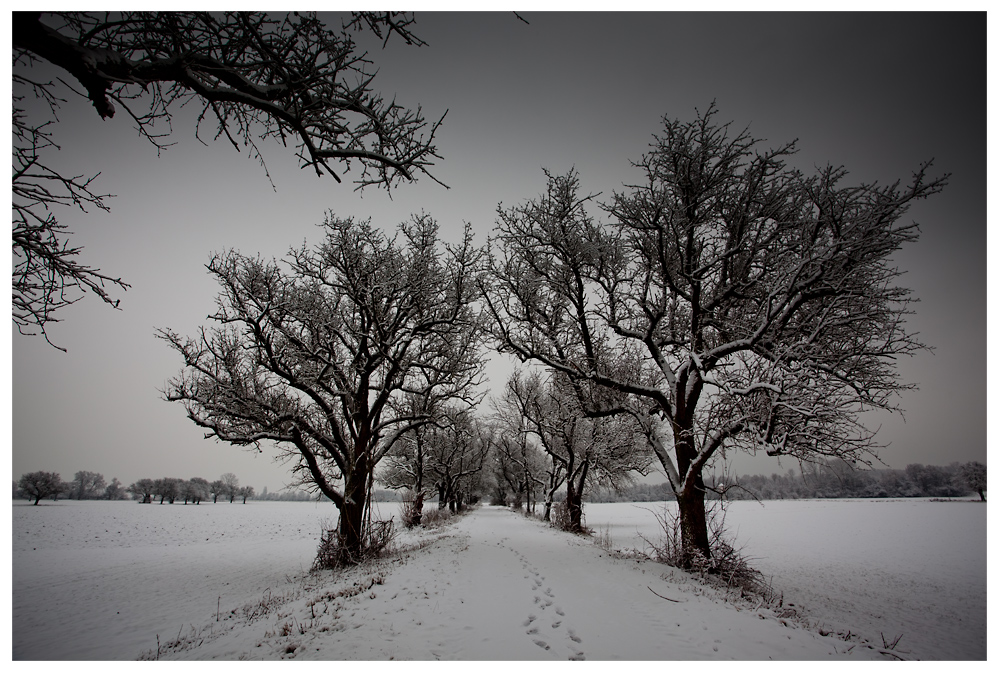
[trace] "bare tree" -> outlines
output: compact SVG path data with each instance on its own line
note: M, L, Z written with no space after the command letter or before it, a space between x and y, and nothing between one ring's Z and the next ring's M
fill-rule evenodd
M220 476L221 490L222 495L228 497L231 504L233 502L238 493L239 487L239 481L234 473L228 472L230 473L225 473Z
M147 478L137 480L130 485L127 490L132 493L135 499L139 499L141 503L147 504L152 502L152 498L155 492L156 486L155 482L151 479Z
M505 417L498 414L492 430L493 436L491 459L492 470L497 489L495 500L519 510L523 507L526 514L534 514L537 502L536 494L539 489L546 493L545 512L550 513L552 495L565 480L561 464L553 464L545 459L544 452L538 448L537 443L524 428L523 418ZM506 497L512 491L512 497Z
M255 494L254 488L251 486L243 486L238 490L238 494L242 499L242 503L246 505L247 498L252 498Z
M201 140L203 123L212 139L225 138L238 152L243 145L264 165L258 141L271 139L294 144L302 166L342 181L334 166L359 167L358 188L374 184L389 189L398 182L426 174L438 157L433 138L440 123L428 124L418 107L415 111L386 100L371 87L376 74L366 53L359 50L353 34L367 28L386 41L394 33L413 46L425 44L410 31L413 16L399 13L358 13L335 30L308 12L274 16L248 12L123 12L119 13L13 12L12 19L13 73L13 322L23 334L42 334L48 340L46 325L57 321L52 312L81 298L88 290L116 308L119 300L111 298L108 287L126 290L129 284L76 261L80 249L68 243L69 230L55 218L55 206L107 209L108 195L93 191L93 177L63 175L50 161L59 148L53 136L63 95L79 95L88 99L103 119L123 111L158 152L168 148L172 117L179 107L192 103L200 108L196 136ZM69 78L50 80L34 66L45 60Z
M265 439L275 443L304 485L329 497L340 512L339 543L349 556L361 550L372 471L408 430L431 419L427 413L402 411L394 402L405 393L470 401L480 368L481 325L473 305L483 254L473 247L469 227L458 246L439 246L437 224L427 215L414 216L391 238L367 223L329 217L325 224L325 240L313 249L292 250L283 266L231 252L214 257L208 268L222 286L213 326L190 340L164 329L159 335L184 357L185 370L167 386L166 400L183 402L190 418L211 436L240 446L256 446Z
M972 461L961 466L961 475L971 490L977 493L980 497L982 502L986 501L985 493L987 489L987 479L986 466L980 462Z
M424 500L427 495L425 483L429 475L427 463L427 434L430 430L430 424L439 413L439 409L434 409L432 401L425 396L405 393L397 403L399 407L398 413L416 418L423 417L428 419L427 423L414 425L398 439L394 448L385 458L385 468L378 479L390 489L404 489L412 497L412 501L407 501L408 513L408 525L417 526L421 525Z
M451 512L457 512L463 508L468 494L471 478L481 470L489 450L489 442L476 421L471 408L467 407L460 408L452 406L443 410L443 424L428 426L427 441L427 467L435 479L438 493L438 508L448 507Z
M108 500L123 500L128 498L126 490L116 476L112 481L104 490L102 497Z
M629 482L631 472L645 473L651 457L647 442L632 417L620 415L587 417L584 387L559 374L544 377L537 371L529 373L515 371L507 382L500 407L507 410L506 418L513 420L521 434L535 436L550 461L544 513L545 520L549 522L554 492L564 484L566 489L565 505L567 513L566 528L573 532L582 532L582 502L588 480L618 488Z
M211 485L205 478L195 477L187 481L188 495L195 504L199 504L204 499L209 497L211 493Z
M154 480L153 485L153 494L160 496L159 504L163 505L165 501L169 501L170 504L174 504L175 500L181 495L181 485L183 480L176 478L162 478Z
M86 471L77 471L71 484L71 488L70 492L74 498L80 500L102 498L106 485L103 475L99 473Z
M716 123L714 106L691 122L665 118L663 133L637 165L646 180L616 195L606 207L612 221L601 226L586 211L592 197L579 196L577 175L549 176L547 191L539 198L498 213L497 249L487 301L501 349L578 381L587 381L613 394L588 412L626 411L642 424L679 503L682 540L687 558L710 555L702 473L712 458L734 447L807 461L825 456L868 462L877 448L859 413L868 409L896 410L896 395L909 387L898 380L895 361L923 347L904 327L910 293L895 284L900 273L890 256L919 235L916 223L899 223L910 204L940 191L947 178L928 178L928 164L918 168L909 184L845 186L846 170L828 167L809 177L785 166L795 144L764 151L750 135Z
M220 495L224 497L224 488L222 480L216 480L210 483L210 492L213 498L213 504L217 504L217 501Z
M34 499L34 505L38 504L40 500L49 496L56 496L65 489L66 485L63 483L59 474L41 471L23 474L18 483L19 490L31 499Z

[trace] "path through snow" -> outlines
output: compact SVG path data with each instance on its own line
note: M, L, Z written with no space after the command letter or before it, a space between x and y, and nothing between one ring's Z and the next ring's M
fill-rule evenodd
M395 558L334 575L310 575L280 596L277 588L257 605L230 612L221 622L195 626L158 654L162 659L301 659L598 660L777 659L884 658L872 649L819 634L778 619L772 612L721 601L718 593L658 564L610 556L588 539L563 533L502 508L482 507L459 520L432 543Z

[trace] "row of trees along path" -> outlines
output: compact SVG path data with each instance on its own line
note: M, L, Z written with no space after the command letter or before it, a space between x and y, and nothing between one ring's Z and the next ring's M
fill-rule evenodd
M569 418L570 433L553 427L522 403L523 425L504 441L510 461L529 432L553 462L549 474L533 474L549 487L564 481L572 511L592 468L617 459L616 437L636 433L664 470L679 507L684 548L690 555L709 556L704 471L717 454L734 448L807 461L831 456L869 464L877 445L859 415L864 409L895 409L900 390L895 360L924 347L904 328L909 296L890 257L917 238L917 224L901 221L910 204L938 192L947 181L920 165L907 183L847 185L845 168L828 166L808 175L787 165L796 144L765 148L748 133L717 122L714 105L691 121L668 118L637 166L644 178L601 202L581 191L579 174L551 175L541 196L498 211L499 223L488 251L473 247L468 229L458 246L439 245L437 224L425 213L400 226L397 235L330 213L320 245L291 251L282 265L232 251L214 256L208 268L221 287L213 325L191 339L165 329L158 334L183 358L184 369L164 390L210 436L242 447L273 442L303 483L331 498L340 512L339 542L359 551L374 469L407 435L481 401L476 391L486 333L495 348L543 370L555 395L540 396ZM408 15L361 13L334 30L310 13L274 18L258 13L125 13L112 23L104 14L23 12L13 14L14 124L12 320L23 333L42 333L76 290L92 292L117 307L105 288L127 289L127 283L77 262L63 226L48 213L51 204L108 207L85 178L65 178L44 162L61 89L31 72L40 59L64 70L105 119L123 107L154 146L165 146L153 123L169 121L176 106L194 101L217 126L217 136L256 149L259 138L294 138L302 164L340 180L332 163L361 165L359 184L387 187L426 172L438 156L433 141L438 125L372 91L373 72L351 36L363 28L419 46ZM26 99L47 102L50 117L29 115Z
M550 458L549 493L564 483L572 520L578 522L580 498L589 469L616 464L642 469L640 452L649 448L666 474L677 502L685 557L710 556L704 471L719 452L738 448L807 461L835 457L869 464L877 445L859 416L862 409L895 409L897 394L909 386L898 379L895 361L923 346L904 327L909 291L893 284L900 273L889 256L917 237L916 224L898 222L912 202L937 192L944 183L919 169L908 186L844 185L845 170L827 168L810 177L785 165L794 144L766 151L747 133L716 122L713 107L690 122L666 119L648 154L638 162L647 180L601 204L581 193L578 175L549 176L545 193L516 207L502 209L489 254L473 246L469 228L455 247L438 243L438 225L426 214L415 216L390 237L368 223L328 216L320 244L292 250L283 264L231 252L215 256L208 267L221 286L214 324L192 339L162 329L160 336L183 357L185 368L166 390L210 436L244 447L271 440L291 462L302 483L328 496L340 510L339 542L353 554L363 547L366 502L375 466L424 426L472 426L456 417L480 401L477 386L487 333L495 347L545 371L545 378L514 377L501 403L516 409L513 426L496 431L514 445L532 434ZM609 217L602 223L588 209L596 206Z

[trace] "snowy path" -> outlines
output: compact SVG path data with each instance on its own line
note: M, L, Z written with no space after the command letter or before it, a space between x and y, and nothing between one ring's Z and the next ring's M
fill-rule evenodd
M161 658L202 659L374 659L522 660L825 659L846 656L866 658L881 657L876 652L838 640L784 624L770 614L719 601L714 593L687 579L669 580L669 569L657 564L610 557L590 540L562 533L503 509L486 507L476 510L453 525L433 544L381 564L351 570L340 578L312 579L262 616L247 620L235 615L216 626L213 622L182 637L179 645L163 652Z

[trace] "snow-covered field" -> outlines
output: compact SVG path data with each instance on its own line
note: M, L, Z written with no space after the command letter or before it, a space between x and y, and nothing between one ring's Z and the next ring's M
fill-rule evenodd
M726 529L735 544L785 597L816 626L836 632L851 630L874 642L891 642L901 635L895 650L912 659L986 659L987 536L985 503L970 501L934 502L928 499L858 500L737 501L729 504L725 518ZM655 515L663 516L663 503L591 504L585 509L587 526L608 533L615 548L644 548L646 539L657 542L662 530Z
M12 638L13 659L133 659L143 655L168 659L598 659L883 659L880 633L889 641L902 634L895 652L911 659L986 658L986 506L968 503L822 501L814 502L732 503L727 521L759 568L817 627L861 635L846 642L780 619L770 611L731 601L663 566L610 556L587 539L561 533L503 509L484 507L441 530L399 536L411 551L340 574L308 574L323 522L336 518L331 504L267 502L160 506L121 502L46 502L36 507L18 500L13 507ZM638 534L656 537L655 505L588 505L587 524L610 535L616 548L643 546ZM384 518L397 513L397 505L380 505Z

